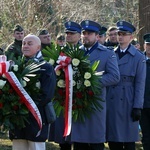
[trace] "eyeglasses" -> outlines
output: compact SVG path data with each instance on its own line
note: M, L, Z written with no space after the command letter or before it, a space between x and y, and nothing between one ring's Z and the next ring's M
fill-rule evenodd
M118 34L117 32L118 36L124 36L131 35L131 33L123 32L118 32Z

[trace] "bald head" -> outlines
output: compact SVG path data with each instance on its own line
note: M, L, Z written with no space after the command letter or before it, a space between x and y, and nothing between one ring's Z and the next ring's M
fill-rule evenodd
M41 46L41 42L39 38L40 37L36 37L38 36L32 34L28 34L28 35L24 37L22 45L22 51L24 55L24 56L29 57L34 57L39 50L40 52Z

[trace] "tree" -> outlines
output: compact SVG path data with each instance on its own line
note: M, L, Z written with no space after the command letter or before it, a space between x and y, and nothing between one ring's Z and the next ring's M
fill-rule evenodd
M143 39L144 34L149 33L150 33L150 0L143 0L145 1L139 0L139 39L141 47L142 48L144 42Z

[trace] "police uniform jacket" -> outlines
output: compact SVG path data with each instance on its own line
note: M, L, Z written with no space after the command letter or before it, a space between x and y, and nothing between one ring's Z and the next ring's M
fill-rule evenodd
M132 45L128 46L128 51L126 55L124 55L120 60L119 57L118 52L120 51L119 46L116 50L116 54L118 62L120 73L120 81L117 85L111 86L108 88L107 99L106 104L107 102L107 141L120 142L134 142L139 140L139 121L135 121L134 123L131 117L131 113L133 108L141 108L141 110L143 106L144 90L145 84L146 68L145 61L145 57L142 52L138 50Z
M85 118L85 122L84 123L80 122L73 122L72 127L71 137L71 141L75 142L88 143L101 143L107 141L105 140L106 124L106 102L101 102L100 102L103 107L104 108L100 111L98 111L98 110L93 113L90 118ZM104 71L104 73L100 81L102 87L102 91L101 98L105 101L106 99L106 86L108 86L116 84L119 82L119 77L120 77L118 68L117 61L114 51L109 50L105 47L100 44L98 44L98 45L90 54L89 59L91 63L91 64L98 60L100 60L100 63L97 69L98 72ZM84 49L84 46L81 46L81 49Z
M150 59L146 60L146 75L145 88L144 101L144 106L142 107L146 108L150 108Z
M29 113L29 120L28 118L29 123L26 123L26 127L19 130L18 128L15 129L10 131L10 139L21 139L30 140L36 142L45 142L48 136L48 124L46 120L44 108L47 103L51 101L54 95L54 92L56 84L56 78L55 73L53 67L48 63L46 63L41 66L41 71L36 73L40 75L39 80L41 85L41 89L42 91L38 98L32 98L32 95L31 97L36 103L41 115L42 119L42 128L41 133L40 135L36 137L37 133L39 130L39 129L38 125L33 116ZM33 58L37 61L43 61L42 55L41 57L37 58ZM38 92L37 95L39 94Z

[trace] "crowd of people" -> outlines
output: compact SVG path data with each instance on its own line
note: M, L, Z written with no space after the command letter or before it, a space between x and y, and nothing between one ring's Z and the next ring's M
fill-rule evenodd
M85 122L72 121L72 127L70 135L66 137L63 136L64 128L64 116L62 112L53 124L51 124L49 133L49 125L46 123L43 111L44 105L53 99L56 83L56 79L53 66L47 63L42 66L45 70L44 72L40 72L40 76L41 88L43 92L42 96L40 96L41 100L46 100L46 102L39 103L38 107L42 116L43 125L41 133L37 138L34 133L34 121L31 116L30 124L21 130L16 128L15 130L10 132L10 138L13 143L13 150L45 150L45 141L47 140L55 142L59 144L61 150L104 150L105 146L104 143L107 142L110 150L136 150L135 142L140 141L139 132L139 125L141 126L142 136L142 142L144 150L150 150L150 80L149 76L150 72L150 33L143 34L144 44L144 51L141 51L139 42L134 37L134 33L137 29L130 22L124 21L117 21L116 26L112 26L107 29L106 27L102 26L97 22L90 20L84 20L80 23L69 21L64 24L64 32L57 35L55 42L52 42L51 36L48 30L44 29L39 31L37 35L31 34L25 36L25 30L19 25L15 26L14 31L14 41L6 49L3 53L10 59L13 59L11 54L13 53L13 57L24 56L28 61L31 59L37 61L43 60L43 56L42 50L48 47L51 48L52 44L56 44L62 47L69 44L75 47L77 46L88 55L91 64L95 61L100 60L100 64L97 69L98 72L103 72L101 79L99 81L102 86L102 91L101 98L105 102L98 102L104 107L101 111L96 109L89 119L85 115Z

